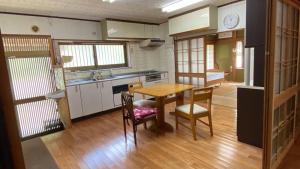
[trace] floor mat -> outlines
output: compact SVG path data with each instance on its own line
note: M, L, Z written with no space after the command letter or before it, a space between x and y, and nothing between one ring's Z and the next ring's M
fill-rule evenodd
M44 144L40 138L36 138L22 142L22 146L24 159L25 161L26 169L58 169L58 168L55 162L47 148Z

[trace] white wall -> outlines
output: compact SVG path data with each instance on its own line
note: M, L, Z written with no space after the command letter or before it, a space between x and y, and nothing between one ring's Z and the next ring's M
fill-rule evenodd
M54 39L68 39L91 40L102 40L101 26L100 22L85 21L77 20L65 19L53 18L30 16L16 15L4 14L0 14L0 28L3 34L29 34L46 35L50 35ZM134 71L149 70L153 69L160 70L168 70L165 68L161 68L161 64L160 57L162 47L150 49L144 49L140 48L138 42L128 42L128 48L130 60L130 68L122 69L116 69L112 71L115 73L122 73ZM34 25L38 26L40 29L39 33L35 33L30 29ZM55 45L55 49L58 50L57 46Z
M168 23L164 23L159 26L160 34L160 38L165 40L166 41L164 45L160 47L160 61L161 67L160 65L160 70L169 72L169 82L171 83L175 83L175 65L174 46L174 42L173 38L169 36L169 27Z
M51 35L55 39L73 39L96 40L102 40L101 24L97 22L52 18L16 15L0 14L0 28L4 34L36 34ZM169 72L169 82L175 82L175 68L174 45L173 38L169 36L169 30L168 23L162 23L159 27L160 38L166 40L165 44L158 48L152 49L145 49L139 48L139 44L135 42L129 42L128 46L130 61L130 68L113 70L114 73L123 73L133 71L137 71L155 69ZM240 16L240 23L235 29L245 28L246 12L246 8L245 1L240 2L218 8L218 32L228 31L223 25L223 21L225 16L231 13L238 13ZM37 33L33 33L31 29L32 25L37 25L41 30Z
M100 22L85 21L79 20L64 19L54 18L41 17L31 16L16 15L4 14L0 14L0 28L3 34L26 34L47 35L51 35L55 39L71 39L98 40L102 39L101 29ZM36 33L31 30L31 27L35 25L39 27L39 32Z
M141 48L139 47L139 43L135 42L130 42L128 45L131 65L130 65L133 69L137 70L154 69L160 69L161 64L160 63L160 48L155 48L149 49Z
M231 30L242 29L246 27L246 1L243 1L239 2L225 6L218 8L218 32L230 31ZM224 27L224 23L223 22L225 17L230 14L235 14L239 15L239 24L233 29L228 29Z

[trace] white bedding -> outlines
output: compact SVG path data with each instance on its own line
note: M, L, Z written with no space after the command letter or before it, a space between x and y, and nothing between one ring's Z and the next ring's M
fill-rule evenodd
M224 79L224 72L207 72L207 81L211 81L219 79Z

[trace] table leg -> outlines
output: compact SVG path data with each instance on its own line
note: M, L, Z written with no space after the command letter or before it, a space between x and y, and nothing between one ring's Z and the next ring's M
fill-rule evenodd
M157 116L158 120L158 126L160 127L164 124L165 120L165 115L164 117L165 110L164 106L165 106L164 102L164 98L162 97L158 97L156 98L157 106L159 112Z
M157 97L156 100L157 103L157 107L159 111L157 116L158 124L157 124L160 131L172 132L173 131L173 127L169 124L165 122L165 98L163 97ZM153 126L149 127L152 128L152 127Z
M181 93L177 93L176 96L176 106L179 106L184 104L184 92L179 92ZM170 115L175 115L175 112L170 112Z

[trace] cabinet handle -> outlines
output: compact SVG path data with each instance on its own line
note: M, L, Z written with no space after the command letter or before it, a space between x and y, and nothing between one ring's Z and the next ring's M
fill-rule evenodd
M102 82L102 88L104 88L104 82Z
M78 86L75 87L75 92L78 92Z

